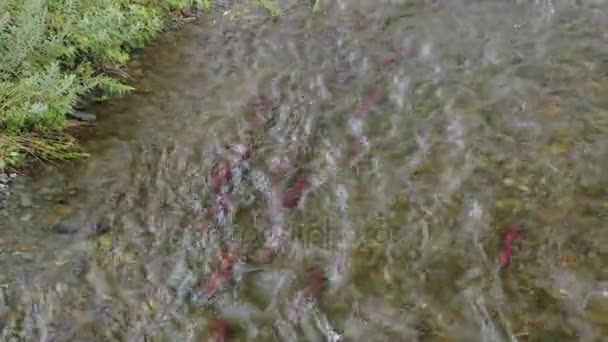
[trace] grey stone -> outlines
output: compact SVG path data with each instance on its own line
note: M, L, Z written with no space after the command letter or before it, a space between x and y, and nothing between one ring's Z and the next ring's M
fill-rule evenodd
M33 203L30 195L26 193L22 193L20 197L20 205L23 207L31 207Z
M20 255L22 259L29 262L34 261L35 258L34 257L31 253L27 252L21 252Z
M68 114L68 116L82 121L92 121L96 120L96 115L92 113L84 111L76 110L75 110Z
M78 210L65 217L58 223L53 226L52 229L55 233L62 234L74 234L78 232L85 227L86 223L86 214L82 211Z
M8 176L13 179L17 177L17 174L16 173L12 173Z

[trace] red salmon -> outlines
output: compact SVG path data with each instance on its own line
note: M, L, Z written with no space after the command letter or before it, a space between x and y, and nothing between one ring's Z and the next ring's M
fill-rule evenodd
M292 187L283 193L283 206L288 209L292 209L297 206L305 190L310 187L310 183L303 175L299 175L294 183Z
M508 266L511 260L515 243L519 241L523 238L523 229L520 225L516 224L509 224L506 228L502 241L502 247L498 259L498 264L500 268L504 268Z

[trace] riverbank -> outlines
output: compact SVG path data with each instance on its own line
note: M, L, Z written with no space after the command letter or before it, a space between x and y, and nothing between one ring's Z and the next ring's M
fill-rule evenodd
M26 0L9 0L0 5L0 94L0 172L12 173L22 169L31 161L62 161L82 158L86 156L68 129L88 126L97 119L97 115L89 110L92 104L122 95L133 90L131 85L140 70L128 70L126 66L134 52L143 47L162 32L178 28L184 23L198 18L202 13L214 9L238 14L254 7L261 8L273 16L280 15L280 8L272 1L265 0L243 1L180 0L117 0L88 3L64 3L60 1Z
M210 7L209 0L195 1L196 9L189 0L168 1L144 0L64 3L60 1L26 0L9 0L0 5L0 84L0 172L12 173L30 161L67 160L84 156L77 143L65 130L70 126L79 125L79 121L91 121L96 119L95 114L86 111L88 103L99 101L125 93L133 89L128 85L131 77L124 67L133 51L142 47L162 31L179 26L185 19L194 18L199 11Z

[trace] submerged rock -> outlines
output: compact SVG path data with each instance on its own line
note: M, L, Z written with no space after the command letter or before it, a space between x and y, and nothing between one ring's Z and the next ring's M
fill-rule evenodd
M35 260L35 256L32 253L28 252L20 252L19 255L24 261L30 262Z
M73 212L65 217L51 228L55 233L62 234L74 234L83 230L87 226L87 222L85 212L78 210Z
M0 332L1 334L6 324L6 320L8 319L8 308L4 305L0 303Z
M33 201L32 200L31 195L30 195L26 193L22 193L20 196L20 205L23 207L30 207L33 205Z

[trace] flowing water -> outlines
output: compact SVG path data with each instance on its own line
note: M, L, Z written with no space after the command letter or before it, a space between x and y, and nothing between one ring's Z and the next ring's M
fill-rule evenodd
M608 336L608 175L608 1L543 0L321 1L319 12L313 12L309 2L280 2L281 14L273 18L265 11L240 5L222 8L153 43L131 66L136 92L94 108L100 119L96 128L84 132L84 144L91 157L79 164L47 167L18 188L27 205L10 213L0 228L0 334L5 341L602 341Z

